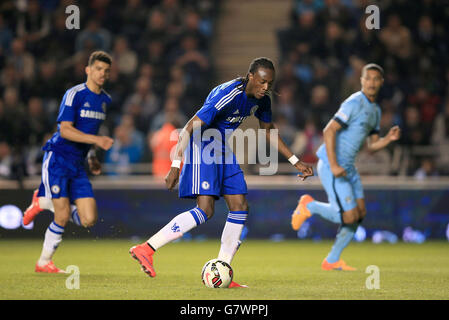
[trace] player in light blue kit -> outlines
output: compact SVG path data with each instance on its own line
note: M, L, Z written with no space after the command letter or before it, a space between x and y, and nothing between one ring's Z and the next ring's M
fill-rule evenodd
M247 219L249 207L246 198L247 188L243 173L233 154L226 145L226 136L237 128L248 116L255 115L259 120L260 127L266 130L267 141L270 141L270 130L274 128L271 116L271 102L269 94L275 75L273 63L268 58L258 58L251 63L246 78L241 78L219 85L210 92L203 106L186 125L180 135L171 169L166 178L166 185L170 190L175 187L179 178L179 197L184 198L195 198L198 206L176 216L164 227L146 242L130 249L130 253L142 266L143 271L153 278L156 274L153 265L153 254L162 246L178 238L195 227L204 223L213 216L215 201L223 196L229 209L226 223L221 238L221 247L217 258L230 264L240 244L240 237L244 224ZM277 134L275 138L280 152L291 162L300 173L303 179L313 174L312 168L300 161L289 149ZM212 131L215 135L215 139L202 139L196 142L196 134L205 134ZM205 157L206 150L214 150L210 160ZM184 154L184 165L180 175L180 165ZM239 287L233 281L230 287Z
M109 54L102 51L96 51L91 54L86 69L87 79L86 83L80 84L66 91L61 103L57 120L58 124L57 132L47 142L43 148L45 152L42 169L42 179L39 189L34 192L32 203L25 212L23 222L25 226L33 221L36 215L46 209L54 212L54 220L47 229L41 255L35 267L35 272L56 273L65 272L56 267L52 261L52 257L61 241L65 226L70 220L79 226L92 227L97 221L97 208L91 184L84 166L85 157L90 153L88 160L90 171L96 175L101 174L101 166L93 151L92 146L97 146L107 151L112 145L114 140L109 137L98 135L99 129L105 119L107 109L111 102L110 96L103 90L103 86L108 79L112 60Z
M368 149L372 152L380 150L400 138L400 130L398 126L392 127L384 138L379 137L381 110L379 106L375 101L383 82L383 70L378 64L368 64L363 67L361 82L361 91L354 93L341 104L340 108L324 129L324 142L317 151L318 160L317 171L322 184L328 196L329 203L318 202L309 195L303 195L300 199L291 221L293 229L298 230L304 222L314 214L318 214L325 219L341 226L337 234L335 243L327 257L322 261L322 270L344 270L351 271L355 269L344 262L340 257L342 251L351 241L358 226L366 215L366 210L363 189L359 175L354 165L355 157L366 141Z

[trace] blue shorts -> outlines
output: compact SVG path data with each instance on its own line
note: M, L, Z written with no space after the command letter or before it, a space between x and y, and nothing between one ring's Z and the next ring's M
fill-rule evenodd
M332 173L329 165L320 159L317 165L317 171L322 184L328 196L329 203L337 208L342 212L348 211L358 206L356 200L364 198L364 194L360 176L354 166L350 169L346 169L347 175L346 177L335 177Z
M230 164L223 163L219 164L215 163L207 164L203 162L198 163L192 163L184 164L180 175L179 188L179 198L195 198L199 195L210 195L217 199L221 196L225 195L242 194L247 194L247 187L243 172L237 162Z
M42 177L39 189L38 196L43 197L57 199L63 197L69 198L72 203L79 198L93 198L94 196L91 183L90 182L82 160L70 160L52 151L47 151L44 156L42 168Z

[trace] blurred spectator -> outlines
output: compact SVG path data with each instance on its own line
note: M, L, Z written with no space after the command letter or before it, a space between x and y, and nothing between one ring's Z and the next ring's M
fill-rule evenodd
M412 105L405 108L404 119L404 124L402 129L401 127L401 138L400 140L401 144L409 146L416 145L426 145L428 141L427 142L427 137L425 133L422 129L420 115L418 108Z
M168 28L167 24L166 15L162 11L157 9L153 9L149 14L146 28L143 34L141 42L145 44L153 40L162 41L166 43L170 43L173 39L172 38L173 35L167 30Z
M109 174L128 174L132 173L131 165L139 162L144 152L144 137L134 126L134 121L132 116L125 114L122 118L121 123L114 129L114 145L106 153L104 162L110 165L114 165L114 171Z
M340 67L342 63L346 63L347 57L347 46L343 38L343 31L341 26L337 23L333 21L329 21L326 25L324 35L324 39L320 47L316 48L317 54L323 59L327 59L327 64L334 67Z
M275 96L276 100L274 110L275 114L280 115L286 118L290 125L296 125L296 116L303 113L295 109L300 107L295 103L295 93L292 85L285 85L278 88L279 94Z
M112 57L115 64L117 65L119 73L126 76L133 74L136 70L138 63L138 59L137 55L134 51L129 48L128 44L128 40L123 36L119 36L115 38L114 48L112 52Z
M310 104L307 109L306 113L306 117L312 119L315 123L318 128L323 129L336 111L336 110L331 107L329 103L329 89L325 86L319 85L314 87L313 87L311 95Z
M382 28L379 35L380 40L386 48L387 52L394 60L397 67L402 74L407 75L415 71L415 67L412 62L413 47L410 29L402 24L400 16L396 14L391 14L387 19L387 23L385 27Z
M75 40L75 48L77 52L82 51L91 52L95 50L100 50L109 51L111 44L112 38L111 34L108 30L101 27L100 22L95 18L93 18L88 21L86 26L78 35Z
M11 151L10 147L8 143L0 139L0 177L10 178L11 174L12 160Z
M18 74L20 78L27 82L32 81L34 76L35 70L35 59L31 53L26 50L24 41L20 39L15 38L12 43L11 55L9 55L7 59L7 63L13 65Z
M133 48L137 50L137 46L133 45L133 44L138 42L141 32L145 28L148 14L147 8L142 4L143 0L127 0L125 6L121 12L121 20L122 22L121 31L131 43Z
M198 106L197 101L204 96L210 85L213 69L209 58L210 48L209 40L212 34L218 6L217 0L136 0L122 1L98 0L77 2L81 12L81 30L70 30L66 28L66 7L74 3L68 0L42 1L38 0L18 1L8 0L0 4L0 140L2 144L2 164L8 163L10 177L20 177L27 173L38 174L42 141L55 129L47 126L47 120L55 117L63 94L69 88L85 82L87 60L91 52L96 49L111 50L114 60L106 89L113 99L103 128L113 132L118 123L117 135L125 140L129 131L139 132L130 136L146 134L153 122L155 128L161 126L167 117L175 114L176 121L187 122L182 112L187 109L191 114ZM124 114L133 118L134 130L124 130L126 120L121 121ZM148 161L151 155L143 154L138 161ZM166 110L161 111L161 101L166 101Z
M291 146L293 143L295 139L297 132L297 128L290 124L289 120L286 116L282 114L278 114L275 121L274 122L276 127L279 131L279 134L283 140L286 144L286 145Z
M436 160L436 164L439 171L447 175L449 174L449 99L447 99L443 111L438 114L435 120L435 124L433 128L431 140L433 145L438 148L438 156Z
M152 133L161 129L164 124L169 121L173 125L177 127L183 127L187 123L188 119L179 109L179 104L177 98L171 97L165 101L163 110L156 115L153 119L151 123L149 132Z
M28 0L27 3L26 11L19 14L18 22L17 27L17 36L24 40L32 53L37 55L41 55L44 49L42 41L48 34L50 30L50 24L51 20L49 14L41 10L40 4L38 0Z
M434 160L430 158L425 158L421 160L421 164L414 174L414 178L418 180L425 180L425 179L438 176L438 172L435 168Z
M148 64L153 68L154 89L159 95L162 95L168 78L167 71L169 67L166 55L167 53L164 44L161 40L153 40L147 43L147 50L143 54L142 61L144 64Z
M13 34L9 27L8 26L2 14L0 14L0 57L5 57L10 54L11 45L13 38ZM0 63L0 67L2 66Z
M73 54L74 49L77 30L68 30L66 26L66 15L64 11L63 13L59 13L54 16L52 26L47 36L41 41L45 43L47 55L45 58L50 58L61 61Z
M292 151L296 154L300 154L303 162L310 163L316 163L318 160L316 153L317 150L323 141L322 134L322 129L317 128L315 121L311 117L305 121L303 130L299 131L295 138L295 140L291 147Z
M166 23L171 34L178 34L181 30L181 26L183 17L188 15L189 13L182 9L180 4L178 0L162 0L161 4L156 8L164 14Z
M137 81L135 90L126 100L124 105L124 109L125 113L131 114L133 117L137 127L141 132L147 132L148 123L150 118L160 109L160 103L159 99L152 90L152 84L151 79L144 77L140 77Z
M152 169L152 175L159 177L163 177L167 174L170 169L171 165L171 157L177 143L179 135L178 136L176 121L177 120L173 121L174 119L171 114L165 114L165 122L162 127L152 134L148 134L148 143L149 147L152 152L153 156Z
M440 102L439 97L435 95L430 93L426 88L422 87L418 87L415 92L417 92L409 96L408 102L418 107L420 114L420 119L425 131L430 135L430 130L438 110L438 106Z
M341 97L345 99L355 92L359 91L361 88L361 77L362 69L366 62L357 56L351 56L349 59L350 66L344 76L343 80L341 93Z

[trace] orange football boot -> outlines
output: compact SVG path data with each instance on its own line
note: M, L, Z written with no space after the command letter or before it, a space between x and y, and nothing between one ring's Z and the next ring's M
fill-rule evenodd
M65 271L60 269L56 267L52 261L50 261L50 262L43 266L39 266L36 262L35 271L35 272L42 273L66 273Z
M132 247L129 251L129 252L133 258L137 260L141 265L141 269L148 275L151 277L155 277L156 275L155 268L154 270L153 263L153 256L155 251L145 242L145 243Z
M302 196L301 196L298 202L298 204L291 217L291 224L292 228L296 231L299 230L302 225L306 220L312 216L311 212L306 208L307 204L315 200L309 195L307 194Z
M23 217L23 224L26 225L30 224L39 213L43 211L43 210L39 205L38 191L40 190L36 189L33 194L32 202L31 204L26 210Z
M340 260L334 263L331 263L327 262L326 258L325 258L322 263L321 267L322 269L327 271L332 270L353 271L356 271L357 269L353 267L347 265L344 261L340 259Z
M241 285L233 281L232 280L228 288L248 288L248 286L246 285Z

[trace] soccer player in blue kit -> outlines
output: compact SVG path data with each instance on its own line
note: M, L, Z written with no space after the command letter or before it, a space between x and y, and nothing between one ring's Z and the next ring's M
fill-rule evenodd
M112 61L110 55L102 51L95 51L90 56L86 69L87 81L66 91L61 103L57 120L58 124L57 131L47 142L43 148L45 152L43 162L41 183L38 190L34 192L32 203L25 212L23 219L24 226L30 224L37 215L45 209L54 211L54 220L49 226L46 231L41 255L35 266L35 272L54 273L60 273L65 272L54 265L52 258L62 238L66 224L71 221L80 226L90 227L95 224L98 216L96 203L91 184L84 166L84 162L89 152L88 162L90 171L95 175L101 174L101 165L94 153L92 146L107 150L113 145L113 139L109 137L98 135L100 127L105 119L107 109L111 102L111 98L103 89L104 84L108 80Z
M325 203L314 200L310 195L303 195L300 199L298 205L291 218L291 223L294 230L298 230L307 219L316 214L329 221L341 225L334 244L329 254L323 261L321 266L323 270L341 270L352 271L356 269L348 265L340 257L343 250L351 241L356 231L366 214L366 210L363 189L359 175L354 165L355 157L366 141L369 151L374 152L379 150L400 138L400 128L396 126L392 127L385 137L379 138L381 111L379 105L375 102L379 91L384 81L383 77L384 71L379 65L371 63L364 66L361 78L361 91L354 93L343 102L335 115L328 123L323 132L324 142L317 151L318 161L317 172L328 197L329 203Z
M171 168L165 179L168 189L172 190L176 185L179 178L179 197L196 199L197 206L176 216L165 226L147 241L130 249L130 253L141 265L143 271L152 277L157 276L153 264L153 256L156 250L168 243L181 237L185 233L205 222L213 216L215 201L222 196L226 202L229 211L221 238L221 247L217 257L230 265L233 258L241 243L240 238L244 224L247 219L249 207L246 199L247 187L243 173L232 152L227 153L225 140L226 130L233 131L248 117L254 114L259 120L260 127L266 130L267 141L270 141L270 130L275 128L272 122L271 111L271 101L269 93L276 74L273 63L268 58L256 58L250 65L246 78L239 78L217 86L211 91L202 107L187 123L180 134ZM313 168L303 163L294 155L277 134L276 139L279 152L285 156L299 172L303 180L309 176L313 175ZM203 151L207 149L211 143L221 144L223 155L215 155L216 159L225 161L213 161L209 163L203 159ZM194 142L196 132L212 128L219 132L221 139L211 141ZM180 166L184 154L184 164L180 174ZM232 282L230 287L239 287L238 283ZM196 131L194 127L201 128Z

